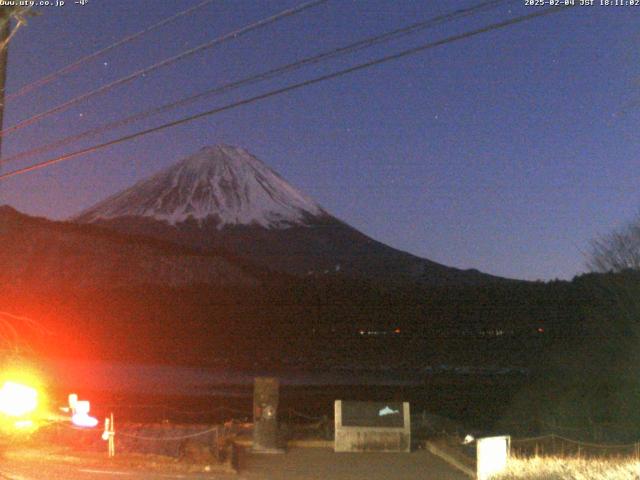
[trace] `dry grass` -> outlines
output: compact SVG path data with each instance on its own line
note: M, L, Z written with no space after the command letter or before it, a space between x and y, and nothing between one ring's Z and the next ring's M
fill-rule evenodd
M633 459L598 459L567 457L547 457L513 458L509 460L508 470L502 474L495 476L495 480L640 480L640 461Z

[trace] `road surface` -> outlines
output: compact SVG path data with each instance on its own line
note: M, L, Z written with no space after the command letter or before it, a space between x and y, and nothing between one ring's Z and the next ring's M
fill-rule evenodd
M239 474L207 473L200 472L188 473L164 473L157 470L131 469L115 465L110 467L106 458L104 465L82 465L82 463L59 463L51 459L3 459L0 464L0 480L103 480L112 478L126 480L331 480L406 480L410 479L431 480L469 480L466 476L451 467L444 461L424 450L408 453L335 453L329 448L294 448L284 454L260 455L252 454L243 449L240 453Z

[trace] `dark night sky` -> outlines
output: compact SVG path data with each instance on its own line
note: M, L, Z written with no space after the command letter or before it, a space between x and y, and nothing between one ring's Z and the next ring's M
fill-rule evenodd
M573 9L492 32L131 141L39 171L5 180L0 185L0 201L27 213L62 219L209 144L226 143L245 147L340 218L378 240L445 264L511 277L531 279L569 278L583 271L588 240L628 220L638 211L640 94L640 6L592 6ZM180 62L4 137L4 157L109 121L356 40L478 2L458 1L332 1ZM8 93L89 53L200 2L196 0L91 0L83 7L68 0L65 7L40 7L41 14L18 32L10 45ZM38 90L6 104L5 128L129 73L298 3L293 0L219 0L193 14L112 52ZM4 172L56 155L356 63L536 10L522 0L486 13L430 29L416 35L184 108L27 160L3 165Z

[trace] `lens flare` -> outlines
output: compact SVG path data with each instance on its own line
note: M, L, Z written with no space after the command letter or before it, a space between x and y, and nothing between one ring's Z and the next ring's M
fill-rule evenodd
M34 422L31 420L19 420L14 423L15 428L21 430L34 428L35 426Z
M25 385L10 381L6 381L0 389L0 412L13 417L19 417L35 411L38 406L38 393L36 389Z

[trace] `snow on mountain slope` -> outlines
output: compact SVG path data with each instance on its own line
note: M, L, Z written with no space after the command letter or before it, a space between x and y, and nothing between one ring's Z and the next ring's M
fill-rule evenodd
M84 222L92 222L121 217L147 217L174 225L184 222L190 217L199 221L214 219L218 229L228 225L251 225L274 229L286 228L295 225L305 225L308 218L326 215L323 209L311 199L300 192L262 162L242 148L224 145L203 148L194 155L159 173L136 184L132 187L110 197L78 215L74 220Z

